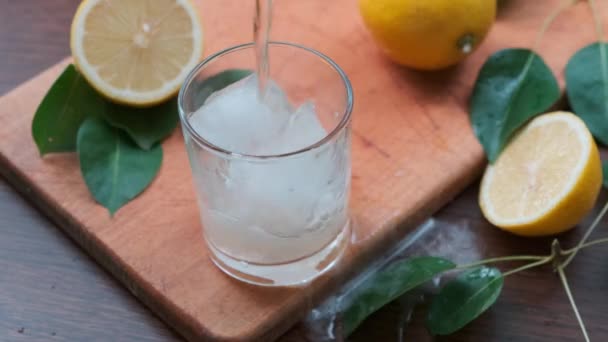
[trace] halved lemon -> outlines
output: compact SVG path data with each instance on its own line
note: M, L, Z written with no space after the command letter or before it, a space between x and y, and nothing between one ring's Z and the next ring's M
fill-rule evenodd
M197 8L191 0L85 0L80 5L73 20L71 30L71 45L72 55L79 70L91 85L99 92L115 102L137 106L149 106L162 102L175 94L188 74L201 59L203 51L203 29Z
M527 236L539 236L556 234L572 228L593 208L601 187L602 171L598 149L589 131L581 119L569 112L554 112L536 117L517 134L503 151L495 163L487 167L481 185L479 203L484 215L492 224L515 234Z

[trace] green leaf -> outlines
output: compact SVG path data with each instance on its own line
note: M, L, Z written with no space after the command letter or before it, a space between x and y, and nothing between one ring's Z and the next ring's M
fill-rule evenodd
M476 82L470 102L470 115L473 128L476 135L483 147L488 159L491 163L495 161L513 133L531 118L551 107L560 98L560 91L555 77L542 58L532 51L527 49L506 49L501 50L489 57L481 69Z
M174 98L164 103L156 106L145 108L134 108L108 102L104 113L104 117L109 124L117 128L124 130L133 140L140 147L147 150L157 143L161 141L171 133L175 128L179 120L177 104L177 99Z
M503 276L497 268L481 267L471 271L463 273L443 287L440 292L432 301L427 321L427 326L432 334L437 335L445 335L450 334L460 329L473 320L490 307L497 299L502 289L503 283Z
M199 86L199 88L196 93L196 97L194 103L195 108L202 106L207 98L214 92L222 89L233 83L238 81L246 77L252 73L252 70L240 69L230 69L218 73L205 79Z
M360 287L362 291L356 294L356 298L346 309L343 314L343 322L344 330L347 335L351 333L370 315L382 307L414 288L430 280L441 273L456 267L456 265L450 261L445 259L434 257L418 257L396 263L381 271L373 277L363 283Z
M608 44L604 43L593 43L583 48L575 53L568 62L565 70L566 86L568 100L573 110L585 123L594 136L604 144L608 144L608 53L607 48Z
M119 208L142 192L151 182L159 170L162 160L162 149L159 144L147 151L139 148L121 131L112 127L99 118L89 118L80 127L77 137L77 148L80 166L85 182L94 198L113 214Z
M38 107L32 123L32 135L41 155L56 152L71 152L75 150L78 129L85 118L99 116L104 108L104 100L86 81L75 69L74 65L70 64L53 84Z
M607 188L608 188L608 161L604 161L602 162L603 180L603 186Z

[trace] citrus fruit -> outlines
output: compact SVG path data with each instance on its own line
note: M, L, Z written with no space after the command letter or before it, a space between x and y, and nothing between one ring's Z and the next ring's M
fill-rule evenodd
M496 13L496 0L359 0L359 6L364 22L377 42L390 58L400 64L417 69L430 70L443 68L457 63L477 48L484 38L494 21Z
M71 49L75 64L84 77L99 93L116 102L137 106L149 106L162 102L175 94L192 68L200 61L203 51L203 33L201 21L195 5L191 0L149 0L145 1L105 0L85 0L80 5L72 22L71 31Z
M569 112L554 112L536 117L515 135L494 164L487 167L481 185L479 201L484 216L493 224L512 233L527 236L539 236L556 234L572 228L593 208L601 187L602 171L598 149L589 131L581 119Z

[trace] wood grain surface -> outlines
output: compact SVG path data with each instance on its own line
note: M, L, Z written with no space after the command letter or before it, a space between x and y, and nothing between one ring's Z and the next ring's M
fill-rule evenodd
M1 261L4 271L0 279L0 340L104 340L171 340L176 337L169 335L119 288L52 229L10 191L3 188L3 196L0 200ZM535 272L512 278L514 292L506 291L506 295L492 311L462 333L445 340L464 341L501 341L505 340L532 341L579 340L579 334L562 294L551 275L539 275ZM0 2L1 33L0 52L7 62L0 64L2 91L6 90L58 60L67 53L67 29L76 1L60 1L46 2L28 1L10 2ZM480 217L474 199L475 189L471 189L440 215L448 220L467 219L480 230L479 243L489 255L507 254L538 249L544 241L524 240L508 236L489 227ZM601 317L606 314L606 301L594 300L601 292L606 279L600 259L585 252L572 268L576 287L580 288L579 301L595 338L602 340L608 336L602 328ZM45 286L53 276L57 276L56 283ZM375 336L373 331L369 330L368 338ZM55 291L59 286L66 291Z

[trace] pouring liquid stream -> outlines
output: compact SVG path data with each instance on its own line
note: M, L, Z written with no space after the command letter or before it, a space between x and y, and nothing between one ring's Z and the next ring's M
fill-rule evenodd
M264 99L265 90L269 75L268 49L269 31L270 33L272 14L272 0L256 0L256 10L254 20L254 38L257 68L259 95L260 99Z

